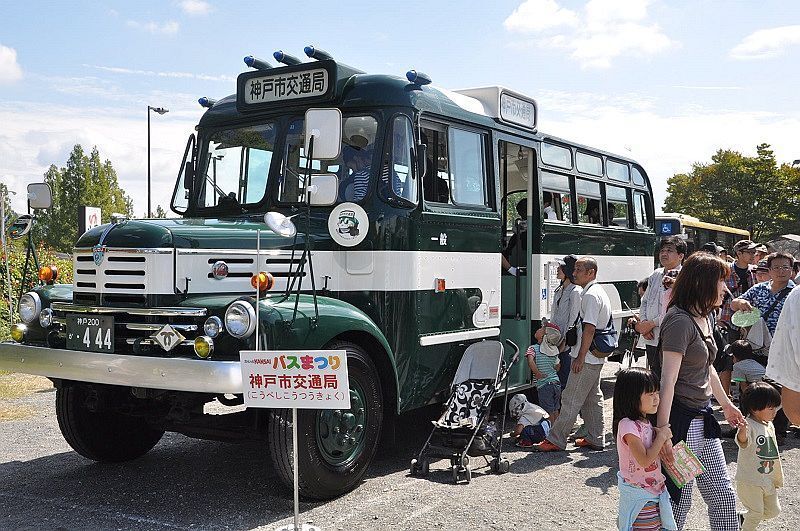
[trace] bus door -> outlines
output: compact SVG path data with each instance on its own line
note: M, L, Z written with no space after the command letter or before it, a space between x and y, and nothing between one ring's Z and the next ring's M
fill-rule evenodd
M427 147L425 170L422 181L422 207L416 225L419 281L430 286L416 292L416 326L418 331L420 350L414 361L414 388L419 397L432 396L435 389L447 389L467 345L482 338L498 338L500 322L500 250L498 236L500 229L500 216L497 210L488 131L459 124L422 120L420 138Z
M514 274L504 271L501 278L502 292L502 337L514 341L524 350L532 343L532 308L538 308L538 300L532 301L532 284L536 280L531 273L531 251L536 247L535 242L540 229L539 216L539 188L535 180L536 156L532 141L527 145L520 139L498 141L499 179L502 192L501 198L503 256ZM518 364L510 374L509 386L525 384L531 382L531 372L524 361Z

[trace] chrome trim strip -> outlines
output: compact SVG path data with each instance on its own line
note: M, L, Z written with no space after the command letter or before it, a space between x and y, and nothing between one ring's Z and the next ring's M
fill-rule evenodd
M149 308L111 307L86 306L62 302L52 302L51 307L54 311L58 311L76 313L121 314L149 316L180 317L205 317L208 311L204 308L191 308L171 307Z
M149 345L158 345L154 340L147 338L126 338L126 344L132 345L138 342L139 344L148 346ZM195 341L191 340L185 340L180 343L179 347L180 346L193 346Z
M114 323L117 324L124 325L128 330L147 331L157 331L164 327L164 324L127 323ZM198 325L188 324L171 324L171 327L182 331L193 332L199 329Z
M203 248L199 249L177 249L177 253L180 255L214 255L237 256L241 255L252 256L259 254L256 250L248 249L212 249ZM269 257L282 256L291 256L291 249L287 250L275 249L262 249L259 256ZM299 260L299 255L295 255L297 256L296 260Z
M171 254L173 249L144 248L129 248L109 247L105 246L105 252L114 252L136 254ZM92 248L73 248L73 253L78 254L92 254Z
M426 346L459 342L469 340L500 336L500 328L486 328L480 329L461 331L449 333L443 333L420 336L419 340L420 346Z
M147 388L220 394L241 394L243 390L240 363L236 361L218 361L182 358L165 358L97 353L29 346L7 342L0 342L0 369L75 381Z

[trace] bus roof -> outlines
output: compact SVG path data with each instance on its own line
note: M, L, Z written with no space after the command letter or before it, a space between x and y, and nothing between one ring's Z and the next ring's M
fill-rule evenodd
M749 238L750 234L747 230L716 224L701 221L699 218L685 214L675 213L665 213L656 217L656 219L675 219L680 221L683 226L712 230L742 235Z

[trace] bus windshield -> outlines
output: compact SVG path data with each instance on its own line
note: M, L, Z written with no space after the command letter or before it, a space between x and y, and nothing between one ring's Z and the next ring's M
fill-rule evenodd
M200 208L220 207L224 209L239 207L261 201L265 195L276 138L276 124L272 122L253 126L217 131L209 136L207 146L208 151L203 169L199 172L202 179L198 204Z

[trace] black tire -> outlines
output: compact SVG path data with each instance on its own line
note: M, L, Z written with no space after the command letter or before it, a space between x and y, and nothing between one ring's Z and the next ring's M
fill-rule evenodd
M133 460L145 454L157 444L164 434L164 430L157 429L148 424L145 419L122 414L109 407L96 412L90 411L86 406L86 400L90 392L88 386L77 385L56 389L56 413L59 427L66 442L79 454L94 461L111 463ZM112 400L125 390L104 395L106 400Z
M383 399L379 376L374 364L364 349L355 343L336 341L324 348L346 351L351 391L356 385L363 391L366 419L364 425L361 449L347 461L340 464L332 464L326 458L318 443L317 421L320 410L298 409L298 471L299 494L306 499L324 500L339 496L352 490L359 484L374 457L380 438L383 416ZM293 488L292 445L292 413L290 409L270 409L268 415L268 441L272 462L280 480L289 488Z

